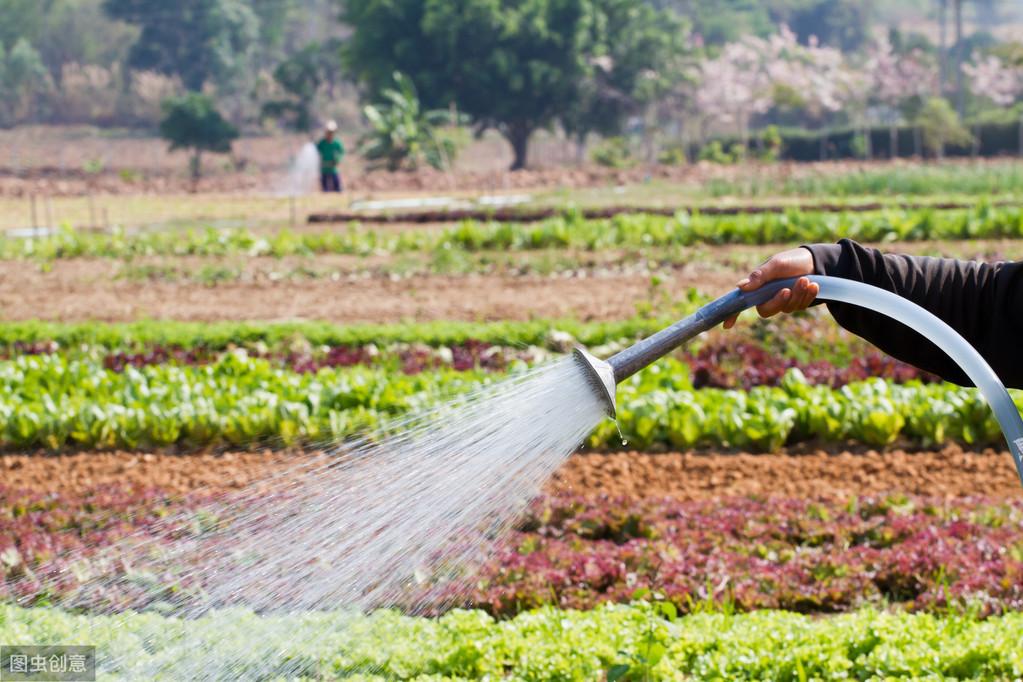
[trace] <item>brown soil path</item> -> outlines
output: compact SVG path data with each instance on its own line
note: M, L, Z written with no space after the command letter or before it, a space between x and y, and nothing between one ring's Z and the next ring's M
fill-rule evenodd
M552 487L585 495L602 493L631 496L668 496L688 500L736 496L828 497L842 499L864 494L897 493L952 497L980 495L998 498L1023 498L1023 491L1009 452L967 452L953 445L936 452L876 451L831 453L820 451L804 454L736 455L609 453L585 453L574 456L556 474Z
M840 499L866 494L899 493L954 497L976 495L1002 499L1023 497L1023 492L1008 452L967 452L954 445L937 452L889 452L781 454L771 455L684 453L653 454L627 453L586 453L574 455L558 471L547 489L584 495L669 496L689 500L736 496L830 497ZM206 488L209 492L234 491L257 483L267 475L326 461L322 453L266 451L184 455L119 452L106 453L88 452L57 456L35 455L7 455L0 458L0 480L4 486L51 492L80 492L117 483L152 485L180 495Z
M366 322L388 323L409 320L525 320L533 318L576 318L582 320L612 320L635 316L637 303L650 299L650 275L612 274L601 277L484 275L450 276L370 277L347 281L332 280L231 282L217 284L114 281L100 275L103 266L109 274L112 262L56 262L51 272L41 272L35 264L6 261L0 269L0 318L9 321L35 319L58 321L127 321L151 318L189 321L310 319L343 323ZM696 284L710 292L723 291L734 283L735 273L710 265L687 266L675 272L660 286L665 292L681 291Z

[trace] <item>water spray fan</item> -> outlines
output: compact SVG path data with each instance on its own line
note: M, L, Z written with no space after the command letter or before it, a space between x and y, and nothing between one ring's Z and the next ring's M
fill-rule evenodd
M962 369L979 390L993 411L1015 461L1017 472L1023 483L1023 420L1006 389L990 366L972 346L947 324L926 310L908 300L888 291L862 283L846 279L815 275L808 278L820 286L818 298L858 305L895 319L923 334L946 352ZM580 348L575 349L575 357L586 373L592 387L606 403L609 415L614 418L616 411L615 395L618 384L686 342L748 308L767 302L780 290L794 285L796 278L771 282L754 291L746 292L737 289L703 306L691 315L652 335L604 361Z

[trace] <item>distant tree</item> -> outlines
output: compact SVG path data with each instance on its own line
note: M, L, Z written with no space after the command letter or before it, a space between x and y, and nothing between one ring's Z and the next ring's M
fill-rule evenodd
M278 62L285 47L285 41L290 20L302 8L297 0L247 0L258 20L259 30L259 49L256 56L258 62L262 67Z
M897 153L897 127L899 114L905 121L913 120L927 99L939 91L938 72L931 56L921 50L902 53L897 52L887 40L877 41L868 54L866 68L870 75L874 100L890 108L896 115L889 117L889 154L894 157Z
M691 23L694 37L702 44L715 45L737 41L744 36L750 34L764 38L774 31L776 24L771 18L768 4L761 0L718 0L711 2L704 0L649 0L656 8L672 10L675 14Z
M304 132L311 130L315 122L312 107L317 93L323 81L324 62L323 49L319 43L311 43L279 64L273 72L274 79L287 96L281 99L272 100L263 105L263 116L284 119L291 128Z
M964 126L954 110L945 98L937 97L932 97L925 102L916 117L916 123L921 131L925 148L935 157L942 158L947 144L969 145L974 138Z
M1007 107L1012 104L1023 88L1020 70L1005 63L998 57L994 55L990 55L973 63L964 64L963 69L969 80L969 88L975 95L986 98L999 107Z
M814 40L807 47L798 43L795 34L783 25L777 33L766 40L751 35L725 46L716 57L700 63L700 84L696 96L697 107L708 120L735 125L744 147L747 142L750 119L755 115L765 113L776 105L802 109L811 117L821 119L826 113L838 110L843 103L843 89L848 88L846 68L840 50L818 46Z
M425 109L440 109L453 103L473 120L478 132L493 127L507 139L513 149L513 169L523 168L528 160L528 143L534 131L551 125L574 105L579 85L588 73L586 31L594 13L591 0L531 0L523 3L506 0L467 0L458 3L411 0L346 0L342 18L355 29L344 50L352 72L376 95L389 85L394 70L407 74L416 84Z
M860 49L870 37L874 8L874 3L870 0L812 0L785 4L784 8L772 12L772 17L775 21L787 24L796 34L801 43L808 44L811 36L815 36L821 44L838 48L844 51L854 51Z
M997 106L1004 108L1010 107L1023 92L1023 64L1019 61L1004 61L997 55L990 55L972 64L965 64L963 68L969 79L971 91L977 96L985 98ZM1017 112L1018 118L1018 137L1019 153L1023 156L1023 109ZM1003 52L1009 60L1020 56L1016 50L1010 47Z
M371 127L361 140L360 151L371 163L371 167L384 167L392 172L403 169L413 170L425 163L437 169L445 169L453 161L456 149L453 141L440 135L438 130L441 126L452 123L450 111L442 110L423 110L416 90L410 79L402 74L394 73L394 86L383 91L381 103L364 107L364 113Z
M566 132L582 143L591 131L608 137L620 134L625 117L638 112L665 92L681 77L680 62L688 51L685 42L688 32L686 24L671 12L657 11L653 7L628 0L592 0L594 9L583 48L586 58L583 78L576 85L578 92L559 119Z
M13 45L21 38L33 44L39 37L40 32L46 21L47 16L54 8L55 0L0 0L0 44Z
M113 18L140 26L141 34L130 50L127 64L132 68L179 76L187 89L198 92L206 82L226 83L241 76L259 36L259 21L249 4L241 0L177 0L171 3L148 0L104 0L104 10Z
M181 96L165 100L163 104L164 115L159 125L160 135L170 143L170 150L186 149L191 151L189 166L194 189L201 175L201 158L204 151L216 153L230 153L233 141L238 137L238 130L221 116L210 97L197 93L188 93Z
M19 39L7 53L0 42L0 125L10 125L34 118L40 98L50 87L49 75L39 54L27 40Z

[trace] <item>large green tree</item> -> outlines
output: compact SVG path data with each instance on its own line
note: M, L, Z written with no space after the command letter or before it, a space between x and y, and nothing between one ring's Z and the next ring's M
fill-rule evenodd
M588 23L594 19L590 0L466 0L457 3L435 0L346 0L342 18L355 29L344 50L351 69L375 97L390 83L392 72L401 71L414 81L425 108L442 108L453 103L472 118L478 129L493 128L501 132L512 146L515 170L526 165L529 139L535 130L551 125L570 107L588 68L586 52Z
M141 34L129 52L128 63L134 69L149 70L179 76L187 89L197 91L209 80L223 84L240 77L246 66L259 36L259 20L249 4L241 0L176 0L170 3L163 0L105 0L104 8L110 17L141 26Z
M605 135L617 135L621 130L625 117L639 112L673 85L682 79L687 50L688 25L671 12L658 11L652 5L637 3L632 0L591 0L593 18L588 23L585 47L587 69L585 76L576 86L578 91L560 120L566 132L582 141L590 131Z

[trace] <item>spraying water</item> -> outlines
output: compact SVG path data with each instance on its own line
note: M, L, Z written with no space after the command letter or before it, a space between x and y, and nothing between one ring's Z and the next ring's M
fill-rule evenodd
M296 626L293 617L275 626L275 614L330 610L343 623L343 614L393 606L418 614L464 599L465 579L525 506L539 494L545 481L607 413L603 398L592 389L583 367L571 357L496 382L439 407L421 411L365 439L340 446L329 457L306 461L267 479L242 500L205 510L206 528L192 515L167 521L155 532L134 536L97 555L79 558L72 568L81 584L60 606L98 612L149 609L188 620L168 646L165 632L137 644L128 656L98 661L102 670L131 679L232 679L301 674L301 663L282 653L300 649L303 641L325 636L318 619L310 618L308 628ZM224 627L224 610L258 613L258 635ZM253 670L252 649L237 642L254 638L281 653L268 652L259 670Z
M279 193L285 196L303 196L315 190L319 169L319 156L315 145L311 142L306 142L299 150L295 156L283 181Z

